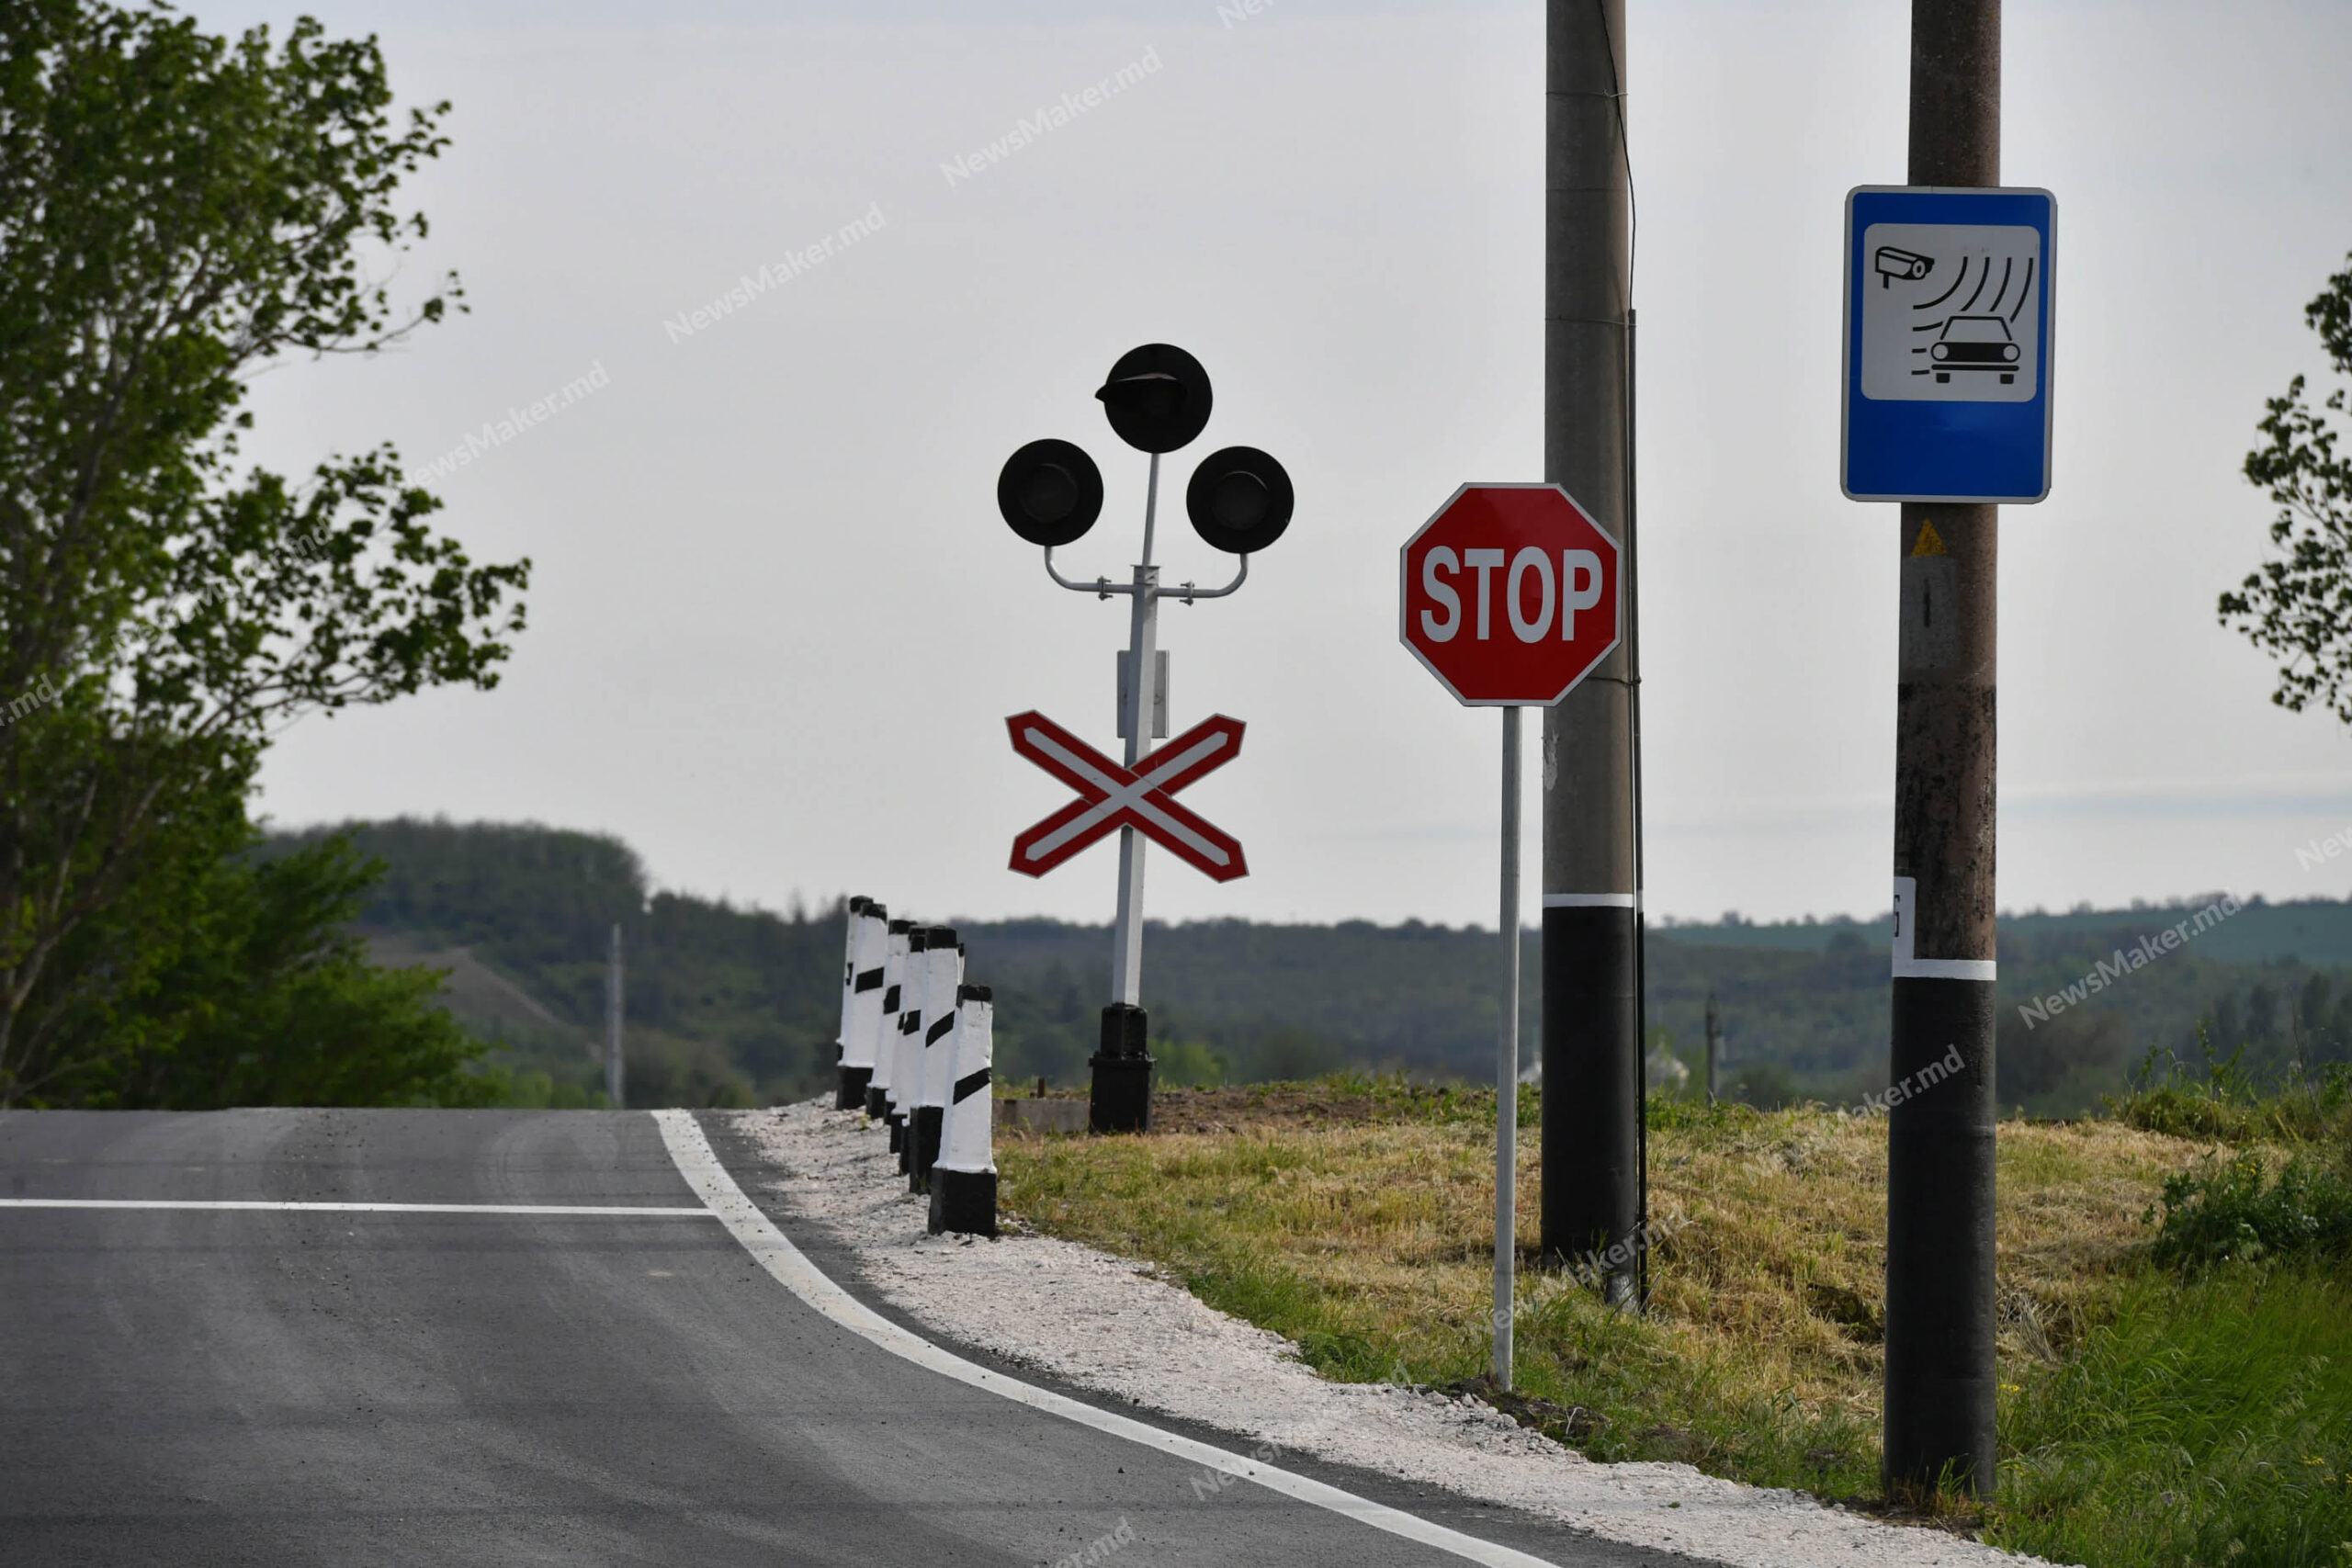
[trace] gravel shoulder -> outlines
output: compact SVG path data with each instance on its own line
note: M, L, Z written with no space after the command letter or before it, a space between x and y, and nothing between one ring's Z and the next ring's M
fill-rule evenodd
M1329 1382L1298 1361L1288 1341L1209 1308L1147 1266L1056 1238L1019 1233L987 1242L927 1235L923 1202L907 1194L881 1128L864 1126L864 1117L811 1102L731 1119L769 1166L762 1185L789 1211L826 1232L888 1303L934 1332L1080 1388L1234 1435L1238 1445L1298 1452L1554 1520L1603 1539L1747 1568L1814 1568L1827 1562L1867 1568L1946 1568L2039 1562L1937 1530L1893 1526L1786 1491L1743 1486L1676 1463L1598 1464L1473 1400L1415 1388Z

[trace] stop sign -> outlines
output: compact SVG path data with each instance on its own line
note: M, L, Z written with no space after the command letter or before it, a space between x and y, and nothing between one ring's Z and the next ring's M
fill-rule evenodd
M1549 705L1562 699L1618 645L1622 630L1619 545L1560 486L1542 484L1464 485L1408 541L1401 550L1400 637L1459 701L1471 705Z

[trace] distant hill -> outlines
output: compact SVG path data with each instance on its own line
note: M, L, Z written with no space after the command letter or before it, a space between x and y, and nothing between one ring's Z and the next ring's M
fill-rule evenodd
M624 931L632 1103L747 1104L811 1093L831 1082L842 932L839 907L780 913L650 889L641 863L618 840L543 827L395 820L350 829L390 869L362 919L380 962L449 968L447 1002L547 1103L589 1103L599 1083L605 933L616 921ZM2255 904L2094 997L2084 984L2099 960L2194 911L2191 907L2007 917L2001 926L2002 1099L2057 1114L2092 1107L2153 1046L2195 1055L2199 1022L2259 1066L2352 1058L2352 903ZM1246 1081L1307 1076L1351 1064L1467 1079L1490 1075L1496 1019L1494 933L1475 928L1350 921L1326 927L1216 920L1148 928L1145 976L1156 1051L1170 1082ZM1889 1012L1884 921L1654 927L1646 948L1652 1043L1699 1066L1704 1001L1713 992L1725 1018L1727 1077L1747 1098L1850 1100L1883 1084ZM876 888L895 910L957 924L975 978L997 988L1000 1077L1083 1082L1109 970L1109 930L1048 920L960 921L894 889ZM1523 1040L1532 1059L1541 1015L1539 942L1525 932ZM2082 1000L2030 1027L2016 1005L2075 987Z
M2317 967L2352 966L2352 901L2318 898L2269 905L2257 897L2227 922L2200 935L2197 949L2203 956L2235 963L2263 963L2292 959ZM1678 923L1657 928L1675 941L1691 945L1751 947L1822 952L1840 931L1855 932L1871 949L1886 953L1891 942L1892 916L1883 915L1868 922L1845 919L1824 921ZM2098 936L2127 929L2134 933L2157 931L2219 898L2213 894L2161 905L2136 905L2130 909L2003 913L1998 921L2002 937L2035 940L2071 936Z

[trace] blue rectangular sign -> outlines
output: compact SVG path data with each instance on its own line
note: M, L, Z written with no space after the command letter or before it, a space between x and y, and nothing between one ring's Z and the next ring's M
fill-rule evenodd
M1863 187L1849 192L1847 209L1841 477L1845 495L1854 500L2018 503L2041 502L2050 490L2052 409L2052 295L2055 202L2041 188Z

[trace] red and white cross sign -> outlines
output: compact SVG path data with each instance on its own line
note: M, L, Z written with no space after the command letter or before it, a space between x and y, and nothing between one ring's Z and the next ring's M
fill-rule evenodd
M1038 877L1121 827L1133 827L1216 881L1229 881L1249 874L1240 842L1172 800L1172 795L1239 754L1244 723L1221 715L1211 717L1138 759L1131 769L1103 755L1034 709L1007 718L1014 750L1079 792L1079 798L1019 835L1014 840L1010 869Z

